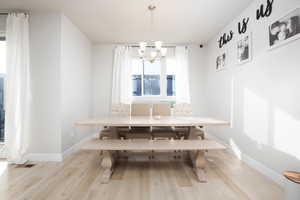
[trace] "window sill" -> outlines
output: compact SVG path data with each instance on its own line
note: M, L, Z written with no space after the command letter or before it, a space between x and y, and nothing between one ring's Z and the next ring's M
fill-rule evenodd
M144 96L142 97L133 97L133 103L172 103L176 101L176 98L174 97L169 97L153 96Z

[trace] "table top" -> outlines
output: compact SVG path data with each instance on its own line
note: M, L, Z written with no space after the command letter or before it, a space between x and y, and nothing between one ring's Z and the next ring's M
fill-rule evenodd
M188 116L161 116L159 119L158 117L138 116L131 117L129 116L117 117L119 116L104 116L106 117L101 117L97 119L93 119L76 122L76 126L109 126L113 127L128 126L186 126L190 127L197 126L229 126L230 124L229 122L206 117Z

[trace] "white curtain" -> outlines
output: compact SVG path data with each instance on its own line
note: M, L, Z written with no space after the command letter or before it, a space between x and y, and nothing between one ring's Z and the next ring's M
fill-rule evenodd
M117 46L114 53L113 73L112 92L112 105L117 104L129 104L131 103L132 95L132 89L131 68L130 47L126 46Z
M189 73L188 54L188 50L187 48L182 46L178 46L175 50L176 66L176 76L175 80L176 92L176 103L190 103L190 96L189 77Z
M6 110L5 117L5 131L7 154L7 158L10 163L23 164L26 160L25 156L28 150L30 113L30 96L31 92L30 87L29 54L29 35L28 14L20 13L10 13L7 18L6 36L7 44L7 70L6 83L5 106Z

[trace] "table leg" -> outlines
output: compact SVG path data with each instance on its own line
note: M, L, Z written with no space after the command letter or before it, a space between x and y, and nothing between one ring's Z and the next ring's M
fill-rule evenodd
M194 170L199 181L202 182L207 182L206 178L206 174L205 169L206 166L205 151L197 151L194 162L193 165L194 163Z
M206 177L205 168L206 166L205 151L203 150L199 151L191 151L189 152L193 167L195 173L197 177L200 182L207 182ZM189 138L191 140L199 140L198 136L194 133L196 133L196 129L195 127L191 127L190 129Z
M110 127L111 135L112 139L121 139L118 131L118 127ZM116 160L119 156L119 152L117 151L116 150L115 154Z
M118 127L110 127L111 135L112 135L112 139L119 139L120 138L119 135L117 128Z
M114 159L111 151L103 151L103 157L101 165L103 167L104 171L102 175L102 178L101 183L105 184L108 183L113 172L113 169Z
M189 134L187 139L197 140L198 138L196 134L196 128L194 127L189 127Z

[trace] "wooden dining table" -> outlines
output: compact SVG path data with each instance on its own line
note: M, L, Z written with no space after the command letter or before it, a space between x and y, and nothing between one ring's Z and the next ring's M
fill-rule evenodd
M112 128L123 127L127 126L130 127L188 127L193 128L196 127L204 127L204 131L206 131L206 128L210 126L230 126L229 122L212 118L207 117L189 116L155 116L151 117L147 116L105 116L94 119L90 119L77 122L76 123L77 126L87 126L100 127L107 126Z
M111 140L103 140L95 139L84 145L83 149L92 150L100 150L106 152L104 155L105 157L102 162L102 167L106 168L106 174L103 179L107 182L112 172L113 159L112 152L117 150L121 151L126 150L147 150L151 149L155 151L156 149L163 150L189 150L191 154L195 152L195 155L189 155L195 159L193 159L196 171L195 172L200 181L207 181L204 177L205 159L205 151L210 150L216 150L225 149L224 145L212 140L200 140L196 134L197 127L201 127L205 135L207 131L207 127L216 126L230 126L229 122L208 117L188 116L155 116L151 117L145 116L104 116L96 119L92 119L76 122L77 126L101 127L105 126L110 128ZM144 141L143 145L140 141L133 142L129 141L121 141L118 131L118 127L189 127L189 135L186 141L167 142L155 141Z

